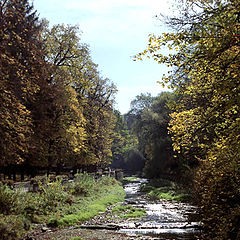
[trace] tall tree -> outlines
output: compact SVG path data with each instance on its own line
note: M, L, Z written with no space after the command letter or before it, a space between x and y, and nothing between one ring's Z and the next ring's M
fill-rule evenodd
M158 177L169 174L173 169L175 165L173 157L172 144L170 137L168 134L168 124L170 120L170 115L171 111L168 106L168 102L173 101L174 99L174 93L163 92L157 97L148 96L148 101L141 110L136 118L132 127L138 139L139 145L139 149L144 157L146 161L144 170L146 175L151 178ZM141 103L143 99L138 97L133 102L137 103L139 99ZM138 106L143 104L137 104ZM149 103L149 99L151 100Z
M113 135L112 152L112 167L115 168L119 168L124 169L130 171L141 171L143 168L144 164L144 160L139 153L137 149L138 142L136 136L130 132L131 131L127 128L127 124L126 121L124 117L119 111L115 110L114 112L116 119L116 123L114 129Z
M178 91L181 97L178 105L172 115L171 126L170 130L172 134L173 146L178 153L183 155L188 165L193 166L200 165L197 176L196 186L199 203L201 207L204 225L206 229L207 238L214 239L239 239L240 210L239 199L239 171L240 161L239 108L240 104L239 97L240 37L239 39L240 23L239 19L240 7L239 1L231 0L224 1L218 0L212 1L191 0L181 1L180 14L166 19L168 26L172 27L173 31L159 36L152 35L149 39L149 48L145 52L138 54L139 59L147 53L160 63L166 63L174 68L169 76L165 76L163 81ZM167 56L160 52L165 46L175 51Z
M26 158L32 134L32 124L30 103L35 97L36 92L39 90L39 82L47 77L47 67L42 50L42 44L40 40L40 35L41 25L36 14L33 10L32 5L26 0L0 0L0 46L0 96L0 133L1 165L18 164L22 163Z
M107 165L111 162L112 152L111 153L112 139L113 131L116 119L114 115L113 108L114 97L116 92L116 88L114 84L108 79L103 79L97 76L95 80L95 84L90 90L86 92L86 104L84 108L84 114L86 117L87 145L86 158L91 163L97 164L98 166L102 166Z
M97 70L97 65L92 62L89 51L88 46L80 43L79 30L77 26L54 25L51 29L46 28L43 34L43 38L45 43L45 49L47 53L46 57L53 67L53 71L50 84L61 90L63 94L67 94L74 103L69 105L69 101L62 101L60 104L65 110L61 113L63 118L69 119L69 111L74 107L75 114L74 121L70 122L62 127L67 131L75 129L75 139L78 138L78 141L64 141L66 134L61 135L57 134L54 141L58 147L60 138L62 143L68 143L74 142L79 144L78 151L75 145L75 155L74 159L75 164L96 164L102 162L108 161L111 154L111 133L114 123L113 109L112 105L116 88L108 79L102 79ZM50 137L48 146L53 141L52 137ZM54 109L59 110L59 108Z

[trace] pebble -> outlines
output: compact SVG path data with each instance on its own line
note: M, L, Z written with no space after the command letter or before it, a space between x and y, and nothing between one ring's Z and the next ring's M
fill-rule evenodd
M42 229L42 232L51 232L51 230L50 229L46 227L42 227L41 231Z

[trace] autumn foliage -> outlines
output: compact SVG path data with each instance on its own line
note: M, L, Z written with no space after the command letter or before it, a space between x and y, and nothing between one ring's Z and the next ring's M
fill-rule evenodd
M179 161L184 163L186 175L194 175L195 191L202 216L206 235L204 239L240 239L240 193L239 189L240 183L240 108L240 83L240 77L239 73L240 65L240 6L239 1L231 0L223 1L187 0L178 2L178 14L163 18L167 25L172 31L159 36L149 35L148 49L135 56L140 60L145 56L151 57L159 63L164 63L171 67L169 74L164 76L162 83L173 89L179 98L171 117L169 129L173 142L173 147ZM165 55L162 50L168 49L169 54Z
M39 167L49 168L59 166L69 166L95 164L100 166L109 163L111 156L111 134L114 128L115 118L113 112L113 102L116 89L110 80L102 78L97 69L97 65L92 61L88 46L81 43L79 27L73 26L57 25L50 28L46 20L38 20L38 15L28 0L0 0L0 163L0 167L17 166L27 170L29 166L33 170Z

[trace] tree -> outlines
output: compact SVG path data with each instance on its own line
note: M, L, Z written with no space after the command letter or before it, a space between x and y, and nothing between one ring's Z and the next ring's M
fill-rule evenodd
M165 92L156 97L152 98L152 103L148 105L141 111L139 115L135 120L133 126L133 130L138 138L139 145L139 149L146 160L145 167L144 171L147 176L151 178L158 177L169 174L175 164L174 165L173 155L170 136L168 134L168 124L170 120L170 115L171 111L168 106L168 102L173 101L174 97L174 94Z
M141 114L142 111L147 108L150 108L154 99L151 95L150 93L143 94L143 93L141 94L136 96L135 99L131 101L131 113L136 115Z
M0 68L1 66L0 77L1 81L0 86L0 133L1 165L20 164L24 162L28 153L28 149L31 141L32 131L32 123L30 103L34 98L36 93L39 89L39 82L46 78L48 68L42 51L42 44L39 37L41 28L41 24L32 7L27 0L0 0Z
M29 170L38 167L54 167L69 165L97 164L102 165L109 163L111 156L112 133L115 121L113 110L114 95L116 91L114 84L108 79L103 79L97 70L97 66L91 59L88 45L80 43L79 30L77 26L56 25L49 29L46 19L40 22L28 0L0 0L0 58L1 68L0 75L1 79L0 86L0 149L1 153L0 166L15 165L20 165Z
M128 171L140 171L143 169L144 165L144 159L139 155L142 155L138 153L137 146L138 142L136 136L133 134L131 134L127 127L127 125L126 121L119 111L115 110L114 113L116 118L116 122L113 134L113 141L111 151L112 149L112 162L111 166L114 168L119 168L124 169Z
M59 146L59 139L63 139L60 142L65 144L64 151L66 154L66 147L69 147L69 143L74 143L74 151L70 151L71 153L72 164L85 165L103 164L109 162L111 154L111 136L114 123L113 108L114 95L116 91L115 85L111 83L109 79L102 79L97 70L97 65L92 62L89 51L88 46L80 43L80 39L78 34L79 30L77 26L54 25L50 30L46 26L43 37L45 43L46 59L53 65L53 70L50 84L63 94L57 102L58 106L54 107L59 115L59 107L65 109L61 112L60 123L68 123L60 126L68 132L71 129L69 137L73 136L73 129L75 133L75 138L70 141L66 137L64 130L56 135L54 142ZM72 121L69 122L69 111L72 112ZM67 94L67 99L71 99L70 102L65 100L64 94ZM48 141L52 143L52 136ZM54 124L53 129L57 128ZM55 125L57 122L53 119ZM65 121L62 120L64 117Z
M172 136L174 150L184 157L186 165L194 168L199 165L196 181L196 191L202 212L204 226L207 234L206 238L215 239L239 239L239 193L238 189L239 183L239 147L240 143L239 128L239 77L240 49L239 32L240 28L239 17L240 8L239 1L211 1L191 0L182 2L179 16L166 18L167 26L172 27L173 32L165 33L160 36L150 35L148 49L138 55L139 59L147 53L160 63L165 63L172 67L169 76L164 76L163 81L176 90L180 97L179 101L172 116L170 131ZM160 51L166 46L174 52L164 56Z
M85 159L88 159L89 163L95 164L99 166L104 166L110 164L112 155L111 149L112 143L112 139L113 131L115 123L115 118L113 110L114 96L116 92L116 88L114 84L108 79L103 79L97 76L95 80L95 84L92 89L86 92L86 103L84 109L84 116L86 117L87 145L87 149Z

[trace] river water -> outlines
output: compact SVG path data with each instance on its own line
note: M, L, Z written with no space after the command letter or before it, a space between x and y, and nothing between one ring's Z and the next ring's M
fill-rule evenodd
M146 211L146 216L140 221L130 221L121 225L120 231L132 235L142 235L151 236L155 239L169 240L178 239L186 240L197 239L196 235L200 234L198 230L200 223L198 222L190 221L191 217L196 213L197 208L190 204L186 203L182 203L174 201L164 200L150 200L145 194L140 191L141 184L146 183L148 179L141 179L140 177L138 181L125 184L124 188L126 193L125 204L130 204L136 207L144 208Z

